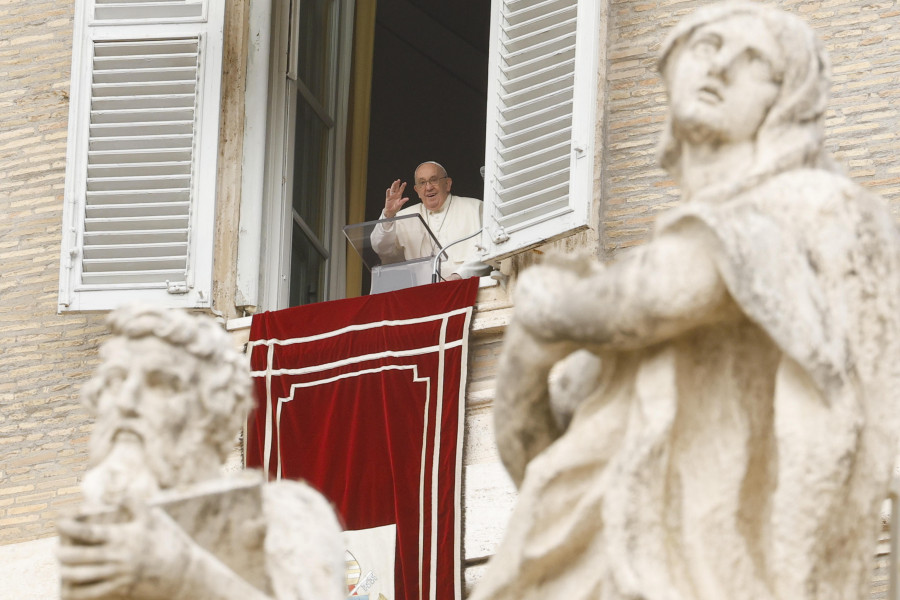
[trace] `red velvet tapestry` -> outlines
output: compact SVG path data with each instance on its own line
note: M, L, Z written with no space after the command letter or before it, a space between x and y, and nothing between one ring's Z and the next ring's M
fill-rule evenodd
M374 592L373 600L457 600L461 599L460 497L463 424L468 332L478 283L474 278L428 285L382 294L310 305L254 315L249 346L257 406L248 423L247 465L263 468L271 478L303 479L322 492L334 505L346 530L396 531L393 550L393 597L372 585L379 576L360 563L361 572L348 582L348 596L363 599ZM372 553L383 558L383 550Z

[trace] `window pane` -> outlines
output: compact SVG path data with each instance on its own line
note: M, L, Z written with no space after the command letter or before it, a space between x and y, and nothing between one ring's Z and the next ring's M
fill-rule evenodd
M325 239L325 207L327 191L326 185L329 148L329 130L316 114L302 99L298 98L297 106L294 154L293 208L324 245Z
M323 106L329 107L328 99L330 95L330 69L333 25L333 8L334 0L299 0L299 33L297 46L298 50L298 76Z
M295 222L293 226L291 265L290 306L294 306L324 301L323 288L324 260L309 241L306 236Z

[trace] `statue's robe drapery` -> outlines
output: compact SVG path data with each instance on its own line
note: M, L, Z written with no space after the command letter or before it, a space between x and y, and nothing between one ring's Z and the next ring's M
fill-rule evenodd
M845 178L825 171L793 170L714 202L699 198L660 221L657 236L701 236L734 302L734 317L640 350L602 354L598 388L578 408L567 431L529 464L507 535L474 593L474 599L620 599L673 600L866 598L880 512L894 462L900 398L900 241L892 218L880 200Z

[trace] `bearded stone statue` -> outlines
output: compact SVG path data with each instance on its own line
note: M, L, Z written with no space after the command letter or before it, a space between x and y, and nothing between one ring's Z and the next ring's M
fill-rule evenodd
M260 472L246 471L232 477L223 476L222 469L252 402L248 360L234 348L230 337L212 318L136 304L114 311L107 319L112 335L101 348L101 365L82 391L83 402L97 417L90 444L90 467L82 482L83 504L76 515L58 520L62 600L341 600L345 595L344 549L337 518L327 500L305 483L293 481L264 482Z

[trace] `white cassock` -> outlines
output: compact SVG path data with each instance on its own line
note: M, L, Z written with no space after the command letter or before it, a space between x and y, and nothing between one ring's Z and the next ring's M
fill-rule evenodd
M400 210L397 217L418 213L442 246L476 232L482 227L482 201L473 198L457 196L450 194L439 211L428 211L422 203ZM414 219L406 219L398 222L376 225L371 234L372 247L385 264L435 255L438 249ZM460 269L464 262L477 259L477 251L478 235L456 245L446 250L449 258L442 260L441 275L445 279ZM382 210L381 219L386 219Z

